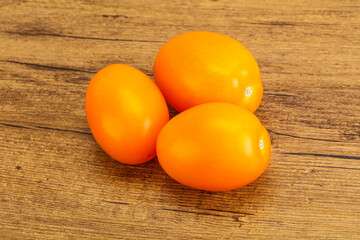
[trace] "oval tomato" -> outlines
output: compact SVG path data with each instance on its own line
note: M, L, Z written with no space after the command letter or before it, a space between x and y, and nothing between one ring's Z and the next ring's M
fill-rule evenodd
M210 32L189 32L177 36L170 40L159 50L154 63L154 77L156 82L170 105L180 112L191 107L204 103L211 102L226 102L235 104L244 107L253 113L259 106L263 96L263 88L260 76L259 68L256 61L250 52L239 42L232 38L221 34Z
M132 67L121 64L113 64L99 71L92 79L87 90L85 103L87 120L94 137L103 150L115 159L121 162L129 164L138 164L150 160L156 156L156 140L161 128L165 125L169 118L168 108L164 98L157 86L149 77L140 71Z
M167 174L177 181L188 186L198 189L212 191L223 191L235 189L241 187L250 183L259 177L266 169L270 160L271 150L271 144L269 134L255 115L243 108L229 103L207 103L189 109L177 115L168 122L159 134L157 142L157 154L159 162Z

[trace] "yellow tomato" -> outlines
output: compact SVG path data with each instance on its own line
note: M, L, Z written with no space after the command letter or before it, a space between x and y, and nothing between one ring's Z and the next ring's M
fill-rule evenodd
M243 108L229 103L207 103L189 109L179 114L170 120L160 132L157 142L157 154L159 162L167 174L177 181L186 185L197 189L213 191L223 191L235 189L241 187L250 183L259 177L266 169L270 160L271 150L271 144L269 134L255 115Z
M180 112L191 107L204 103L213 102L226 102L235 104L244 107L253 113L259 106L263 96L263 88L260 76L259 68L256 61L250 52L239 42L232 38L221 34L210 32L189 32L177 36L170 40L161 48L156 57L154 65L154 77L156 82L170 105Z
M169 118L168 108L164 98L157 86L147 75L132 67L121 64L113 64L99 71L92 79L87 89L85 105L88 123L94 137L101 147L112 157L121 162L129 164L138 164L150 160L156 156L156 141L158 134Z

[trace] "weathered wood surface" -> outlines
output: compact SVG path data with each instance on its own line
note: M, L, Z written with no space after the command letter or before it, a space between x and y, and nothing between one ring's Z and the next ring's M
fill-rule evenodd
M1 0L0 5L0 239L277 239L360 239L360 30L360 1L336 1L329 0L297 1L190 1L43 1L39 0L19 1ZM178 184L167 176L155 160L138 166L123 165L111 159L96 144L87 125L84 107L85 92L89 81L96 71L111 63L126 63L143 71L152 77L152 66L156 53L165 42L178 34L193 30L205 30L218 32L234 37L250 49L260 65L265 94L261 106L256 114L272 134L272 158L268 169L257 181L241 189L220 193L197 191Z

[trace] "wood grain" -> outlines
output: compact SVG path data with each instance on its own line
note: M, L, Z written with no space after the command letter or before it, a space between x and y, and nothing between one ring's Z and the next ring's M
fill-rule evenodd
M48 1L40 0L18 1L2 0L0 6L0 239L9 239L360 239L360 31L360 2L348 0L338 1L324 0L282 2L278 0L246 1L140 1ZM87 85L95 72L112 63L126 63L143 71L151 77L153 61L158 50L169 39L181 33L195 30L206 30L226 34L240 41L253 53L260 66L265 95L261 105L256 114L272 135L272 158L269 168L257 181L241 189L220 193L198 191L178 184L166 175L156 160L137 166L123 165L110 158L98 146L91 134L86 121L84 102ZM177 113L171 108L171 116Z

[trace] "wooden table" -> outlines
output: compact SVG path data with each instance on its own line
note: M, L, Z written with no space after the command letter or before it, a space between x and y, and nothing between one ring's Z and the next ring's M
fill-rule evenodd
M325 0L299 1L204 1L95 1L49 1L39 0L19 1L1 0L0 8L0 239L296 239L360 239L360 2L348 0L340 1ZM234 191L213 193L195 190L179 184L166 175L156 160L137 166L124 165L108 157L96 143L87 124L84 107L85 94L89 81L98 70L112 63L124 63L136 67L152 77L153 62L159 48L169 39L181 33L195 30L206 30L226 34L240 41L253 53L260 66L264 88L264 99L256 114L272 135L272 158L269 167L261 177L250 185ZM171 110L172 117L177 112Z

